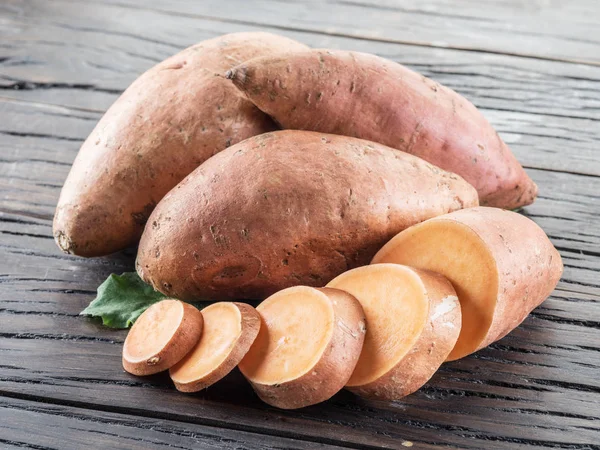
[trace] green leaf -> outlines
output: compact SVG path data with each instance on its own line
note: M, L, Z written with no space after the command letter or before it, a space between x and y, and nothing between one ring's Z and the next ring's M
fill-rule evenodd
M112 274L98 287L97 296L80 314L102 318L103 325L114 328L127 328L132 325L139 316L150 306L166 298L162 293L156 291L142 280L136 272L128 272L121 275Z

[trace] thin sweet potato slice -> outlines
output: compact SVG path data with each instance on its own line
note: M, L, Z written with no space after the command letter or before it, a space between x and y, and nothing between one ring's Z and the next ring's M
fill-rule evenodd
M250 350L239 365L240 370L249 381L261 399L272 406L287 409L299 408L325 401L342 389L352 374L361 351L366 330L364 312L359 302L351 295L340 290L327 288L320 289L303 286L298 286L285 289L269 297L257 307L263 321L258 337Z
M354 269L339 275L327 285L348 292L359 300L365 312L367 323L367 332L362 352L354 372L346 385L348 389L362 396L390 400L397 400L417 390L430 379L454 347L460 331L461 323L460 305L454 289L446 278L438 274L395 264L378 264Z
M124 343L122 359L123 366L126 371L135 375L151 375L168 369L184 357L194 346L198 341L201 335L203 326L203 318L199 310L190 305L174 299L168 299L159 302L148 308L137 320L132 327Z
M441 273L449 279L456 291L461 304L463 324L459 338L447 360L455 360L478 350L501 338L521 323L530 312L548 297L560 279L563 267L561 257L541 228L531 220L520 214L495 208L477 207L436 217L401 232L383 247L373 258L373 263L393 263L404 264Z
M254 341L259 331L261 323L259 314L251 305L232 302L220 302L210 305L202 310L204 325L201 338L193 349L179 362L170 369L170 376L178 390L184 392L195 392L206 388L223 378L237 366L247 352Z

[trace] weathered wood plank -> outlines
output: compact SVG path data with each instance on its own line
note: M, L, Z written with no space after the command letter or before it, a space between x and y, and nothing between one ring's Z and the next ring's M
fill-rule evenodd
M266 0L252 3L252 9L242 0L223 2L212 0L199 3L188 0L169 0L152 7L142 0L102 0L107 3L127 6L137 11L141 8L160 12L172 17L187 16L209 18L227 23L270 25L286 30L308 30L330 35L352 36L367 40L408 43L415 45L514 55L530 58L575 61L590 64L600 64L600 43L597 32L597 17L600 12L597 2L586 1L572 2L544 2L500 1L486 2L485 7L475 0L461 2L459 7L450 0L432 0L425 2L414 0L399 2L395 0L332 0L328 1L308 0L289 2Z
M399 439L438 445L448 444L468 448L509 448L514 443L545 446L582 448L597 443L600 433L596 408L598 391L582 383L563 383L522 374L532 370L532 365L522 366L501 361L478 361L446 368L421 391L401 402L382 404L359 399L346 392L342 392L326 403L298 411L279 411L261 404L237 371L207 391L194 395L185 395L175 391L164 376L136 379L124 373L120 367L119 345L100 341L86 342L82 340L9 338L2 337L0 341L3 351L3 362L0 368L0 393L35 399L39 396L61 403L68 402L73 406L106 409L116 412L172 418L179 421L293 437L302 435L327 442L365 447L379 446L396 448ZM478 382L482 363L492 375ZM495 371L508 365L515 373L498 375ZM536 371L551 372L554 368L540 368ZM493 388L480 388L489 383Z
M150 410L164 418L178 413L178 420L226 427L226 418L233 417L242 429L293 436L307 433L312 438L323 436L332 444L338 436L344 436L347 444L362 446L374 442L393 447L396 438L432 444L449 444L464 448L467 436L473 448L519 448L511 445L582 446L594 443L600 436L597 403L600 399L599 360L600 325L593 320L599 314L597 298L600 287L587 287L593 295L568 291L578 283L568 281L582 269L574 268L552 297L509 336L485 350L463 360L446 365L423 390L401 402L393 405L364 401L344 392L320 407L294 412L278 412L260 403L240 376L234 376L204 393L190 397L175 392L165 377L138 379L123 372L120 366L120 347L126 333L101 327L96 321L79 317L77 313L93 298L95 288L108 273L131 269L134 253L90 260L60 255L49 237L50 224L46 220L21 218L4 214L0 224L0 346L3 350L0 371L0 391L13 395L24 392L62 402L76 400L96 408L112 407L123 413L134 402L136 414L147 414Z
M244 432L161 419L148 418L66 406L40 403L4 397L0 397L0 445L4 448L11 446L18 448L77 450L88 447L93 441L93 447L98 449L125 448L132 450L148 450L174 448L183 450L200 448L207 449L322 449L326 450L340 448L323 444Z
M126 88L133 79L157 62L191 44L224 33L223 24L197 18L168 16L154 11L137 10L135 15L119 6L95 4L80 8L61 0L50 2L37 0L26 3L8 0L20 12L9 19L16 29L0 43L0 49L5 59L0 65L0 86L5 88L1 95L18 95L23 99L56 102L65 105L78 105L104 111L119 92ZM285 32L285 34L316 47L344 48L376 53L405 64L453 88L470 98L478 107L584 118L600 119L600 67L522 59L514 57L366 41L358 39L332 37L316 33ZM264 28L231 24L226 31L256 30ZM27 25L33 22L36 28ZM136 55L130 54L133 47Z

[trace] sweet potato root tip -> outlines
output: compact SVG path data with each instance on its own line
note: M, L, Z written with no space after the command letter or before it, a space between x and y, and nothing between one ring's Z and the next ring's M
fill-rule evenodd
M271 296L257 307L263 321L257 339L238 367L249 381L261 399L271 405L286 409L300 408L327 400L345 386L353 371L361 351L365 333L365 316L359 302L346 292L328 288L319 289L303 286L298 286L283 290Z
M449 355L448 360L458 359L478 350L501 338L521 323L530 312L548 297L558 282L562 273L562 262L560 256L543 231L531 220L517 213L489 207L471 208L434 218L401 232L380 250L373 259L373 263L393 263L404 264L441 273L448 278L453 285L461 303L463 323L461 332L455 347Z
M201 313L195 307L177 300L168 299L157 303L148 308L136 321L129 332L124 344L122 362L125 370L135 375L151 375L168 369L182 359L194 346L198 341L202 332L203 320Z
M258 313L252 306L240 303L221 302L212 304L202 310L204 325L201 338L193 349L180 361L169 370L170 376L178 390L184 392L195 392L206 388L223 378L236 367L245 355L256 338L260 328L260 317Z
M225 75L227 79L231 80L237 86L242 87L245 82L247 75L247 69L245 66L241 65L227 71Z
M460 304L452 285L442 275L395 264L376 264L350 270L332 280L328 286L343 290L357 298L363 307L366 317L367 332L362 352L354 372L346 385L348 389L362 396L390 400L397 400L417 390L431 378L453 348L459 335L461 324Z

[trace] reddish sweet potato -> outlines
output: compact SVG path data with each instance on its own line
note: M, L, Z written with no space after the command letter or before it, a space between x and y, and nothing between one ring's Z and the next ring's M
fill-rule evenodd
M460 175L477 189L481 204L513 209L533 202L538 189L490 124L470 102L450 89L391 61L373 55L343 51L307 50L284 56L268 56L250 60L230 70L227 75L239 89L243 91L253 103L276 120L283 128L309 130L352 136L373 141L414 154L444 169Z
M193 172L160 202L148 222L139 246L136 267L141 277L156 289L182 299L210 299L263 298L283 288L299 284L321 286L349 268L367 264L381 246L399 231L434 216L477 204L477 194L474 188L457 175L446 172L416 157L384 146L353 138L302 131L279 131L253 137L214 156Z
M395 237L379 251L372 263L398 263L435 271L447 277L454 286L461 304L462 316L462 329L457 343L447 359L452 360L460 358L480 349L501 338L521 323L530 312L548 297L560 279L563 268L561 257L541 228L531 220L520 214L495 208L480 207L467 209L431 219L406 230Z
M158 64L139 77L110 108L83 144L62 190L54 221L54 236L62 251L83 256L105 255L136 243L153 208L164 195L195 168L215 153L246 138L276 128L271 120L248 101L221 74L230 67L252 57L307 48L292 40L267 33L235 33L199 43Z

